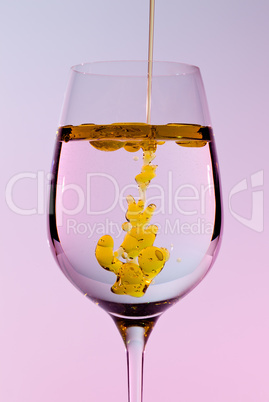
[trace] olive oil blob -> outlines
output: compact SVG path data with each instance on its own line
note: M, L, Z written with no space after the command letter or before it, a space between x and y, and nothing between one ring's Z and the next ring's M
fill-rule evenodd
M125 150L129 152L135 152L142 148L143 150L143 165L141 171L135 178L139 192L139 198L137 203L132 195L126 197L128 206L125 217L127 221L122 224L122 229L126 234L122 243L118 249L114 252L114 239L109 235L105 235L100 238L97 244L95 254L98 262L102 268L112 272L116 275L116 280L111 289L113 293L121 295L127 295L135 297L142 297L155 277L160 273L169 257L169 251L165 248L161 248L154 246L155 239L158 232L158 226L149 224L156 208L155 204L146 205L146 191L151 181L156 175L156 171L157 165L152 164L157 147L157 141L149 141L140 143L134 142L122 144ZM100 143L96 142L89 142L95 147L105 151L118 150L118 144L113 144L108 141Z

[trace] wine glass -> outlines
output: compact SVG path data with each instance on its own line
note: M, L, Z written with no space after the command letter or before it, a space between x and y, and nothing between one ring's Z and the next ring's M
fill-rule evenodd
M49 212L49 235L51 249L63 273L80 291L109 314L116 324L125 343L127 354L129 402L142 402L142 369L145 344L156 322L163 312L192 290L207 274L216 256L221 236L221 201L218 165L204 88L198 67L175 62L153 62L152 78L150 84L151 96L148 98L149 78L147 61L116 61L80 64L72 68L57 134L52 170Z

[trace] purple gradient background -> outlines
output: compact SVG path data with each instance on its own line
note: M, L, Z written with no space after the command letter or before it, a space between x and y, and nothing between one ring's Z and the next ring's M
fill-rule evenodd
M41 201L46 195L54 138L70 66L85 61L125 59L145 59L147 55L148 0L54 1L2 1L1 8L1 129L2 133L1 156L1 178L3 193L13 175L26 172L45 177L39 188L40 214L22 216L12 212L2 196L0 306L0 402L108 401L123 402L127 400L126 362L123 343L111 319L101 310L84 298L64 277L51 256L46 239L46 219ZM155 59L187 62L200 66L203 77L216 138L222 177L225 220L224 238L219 256L210 274L191 294L166 313L159 321L146 349L144 401L269 402L268 372L269 368L269 323L268 202L268 182L269 44L269 2L265 0L204 1L196 0L156 0ZM228 196L233 187L245 178L250 185L250 175L263 170L265 183L259 189L264 192L263 231L258 232L243 225L229 211ZM17 182L13 189L13 200L20 208L31 209L37 206L37 180L28 178ZM252 195L250 188L234 196L232 207L236 213L250 219L252 208Z

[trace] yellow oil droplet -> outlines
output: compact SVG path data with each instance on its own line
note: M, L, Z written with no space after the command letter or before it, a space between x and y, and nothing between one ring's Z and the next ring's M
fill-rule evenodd
M124 148L126 151L131 152L137 152L141 147L141 145L137 143L133 142L134 143L130 142L126 142L128 143L125 143Z
M205 141L194 141L196 140L190 141L186 141L186 140L184 141L176 141L177 144L183 147L199 147L199 148L204 146L208 143Z
M108 152L115 151L123 147L124 145L124 143L119 141L90 141L90 144L95 148L99 150Z
M132 228L132 226L130 222L124 222L122 225L122 229L127 232L129 232Z
M162 261L164 258L163 254L160 250L156 250L155 253L158 259L158 260Z

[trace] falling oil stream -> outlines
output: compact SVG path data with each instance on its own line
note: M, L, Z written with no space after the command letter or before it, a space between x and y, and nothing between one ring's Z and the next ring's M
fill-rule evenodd
M152 80L153 58L153 49L154 27L154 18L155 4L155 0L150 0L150 4L149 23L149 33L148 54L148 66L147 87L147 107L146 111L147 115L147 124L150 124L151 120L151 104L152 84Z

